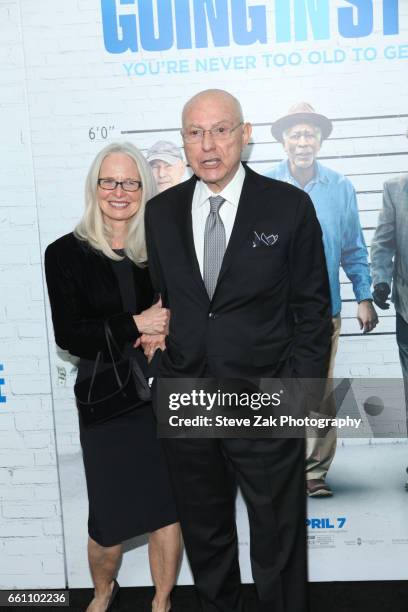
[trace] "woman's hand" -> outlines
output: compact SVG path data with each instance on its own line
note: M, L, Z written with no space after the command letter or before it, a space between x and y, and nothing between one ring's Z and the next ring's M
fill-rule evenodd
M154 335L150 335L144 334L137 340L139 340L145 355L149 362L151 361L157 349L164 351L166 349L165 340L165 335L160 335L158 334Z
M151 335L160 334L167 334L170 314L169 310L162 307L161 297L155 304L138 315L134 315L133 317L138 329L141 334L147 334Z

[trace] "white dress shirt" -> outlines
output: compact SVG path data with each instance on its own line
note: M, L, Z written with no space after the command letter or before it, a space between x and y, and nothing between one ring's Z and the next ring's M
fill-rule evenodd
M216 196L221 196L226 200L219 209L219 213L225 227L226 241L227 246L232 232L245 175L245 169L241 163L238 169L232 180L228 184L221 192L215 193L202 181L197 181L192 202L192 221L193 235L196 253L201 273L203 275L204 245L204 236L206 221L210 211L210 206L209 197Z

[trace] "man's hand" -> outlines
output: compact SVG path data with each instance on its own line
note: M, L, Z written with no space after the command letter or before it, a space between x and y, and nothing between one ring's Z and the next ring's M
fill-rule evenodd
M385 301L388 299L391 289L388 283L379 283L374 286L373 299L376 305L381 309L385 310L389 309L390 305Z
M168 333L168 328L170 313L168 309L162 307L162 301L160 297L159 299L155 304L138 315L134 315L133 318L138 329L143 334L151 334L160 335Z
M357 314L357 318L359 322L360 328L365 334L371 331L377 326L378 320L377 313L370 300L362 300L358 305Z
M161 349L163 352L166 348L165 343L165 335L156 334L154 335L143 334L138 340L139 340L145 355L149 362L151 361L157 349Z

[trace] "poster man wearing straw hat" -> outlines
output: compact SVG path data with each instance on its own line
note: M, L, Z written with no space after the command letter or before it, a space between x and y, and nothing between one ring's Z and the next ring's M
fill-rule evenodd
M332 345L328 377L333 378L334 365L341 325L341 301L339 272L341 266L352 284L354 294L358 304L356 316L361 330L365 333L372 331L378 322L377 314L372 304L370 287L371 283L366 246L360 224L354 187L346 177L326 167L316 159L323 141L329 137L332 131L332 122L325 116L316 112L310 104L302 102L290 108L287 114L272 124L271 133L282 145L288 157L265 175L290 183L302 189L308 193L312 201L323 232L323 240L330 284L333 324ZM326 481L326 475L334 457L336 445L336 431L330 428L323 436L309 435L307 441L306 466L307 492L309 496L318 497L331 496L332 492ZM327 401L322 409L331 415L335 410L334 402Z

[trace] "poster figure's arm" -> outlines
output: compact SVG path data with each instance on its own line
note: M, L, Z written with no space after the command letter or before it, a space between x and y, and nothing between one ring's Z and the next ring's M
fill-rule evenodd
M317 219L314 207L312 202L307 194L302 194L298 209L292 241L290 257L290 272L291 278L290 305L295 321L294 344L292 358L292 375L301 378L325 378L327 374L328 356L330 351L332 330L331 305L329 283L320 225Z
M342 245L341 254L341 264L345 273L350 281L352 282L354 294L358 303L364 300L371 300L371 279L368 261L368 253L363 234L360 222L356 196L354 188L350 182L347 197L346 212L343 227Z
M395 235L396 227L396 220L395 209L387 183L385 182L383 194L383 207L379 214L378 222L371 248L371 267L374 287L381 283L386 283L389 287L391 286L393 271L393 260L396 250L396 239Z

